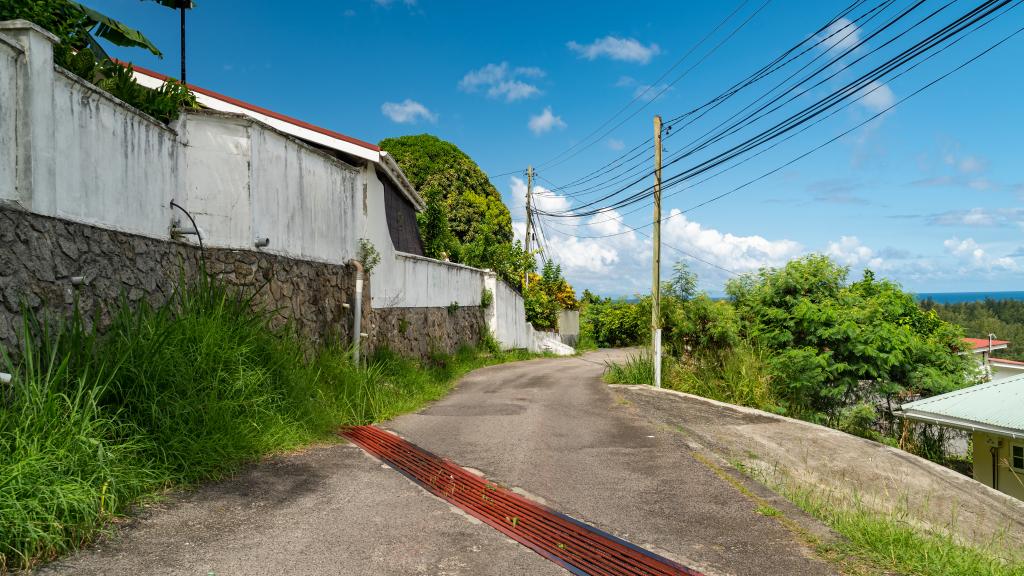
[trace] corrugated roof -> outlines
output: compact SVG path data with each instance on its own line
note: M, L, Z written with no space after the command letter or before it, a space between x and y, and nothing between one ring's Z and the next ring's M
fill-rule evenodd
M1024 438L1024 374L978 385L902 405L901 411L906 417L917 420L931 422L964 429L988 431L1017 438Z
M990 343L988 339L974 338L964 337L963 341L970 345L973 351L977 351L988 350ZM992 340L991 343L992 349L999 349L1006 348L1010 343L1009 341L997 340Z

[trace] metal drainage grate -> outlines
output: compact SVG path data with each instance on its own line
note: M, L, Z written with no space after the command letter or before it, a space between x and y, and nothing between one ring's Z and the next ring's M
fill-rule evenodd
M699 572L652 553L581 522L537 504L493 483L468 472L459 466L424 450L387 431L371 426L358 426L342 430L342 435L374 456L386 462L435 495L453 504L550 560L579 575L611 576L626 575L669 575L702 576Z

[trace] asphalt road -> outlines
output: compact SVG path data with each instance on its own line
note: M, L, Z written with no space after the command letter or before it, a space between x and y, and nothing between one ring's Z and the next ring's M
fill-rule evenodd
M822 575L835 573L797 535L777 519L757 513L757 505L692 452L682 433L652 422L600 380L606 358L620 351L593 353L577 358L536 360L487 368L469 374L449 396L424 410L383 424L416 444L489 477L547 505L708 574L758 574ZM565 574L563 570L422 490L409 480L348 444L318 447L255 465L233 479L208 485L149 508L96 546L44 568L43 573L87 575L110 574L310 574L428 574L432 575Z

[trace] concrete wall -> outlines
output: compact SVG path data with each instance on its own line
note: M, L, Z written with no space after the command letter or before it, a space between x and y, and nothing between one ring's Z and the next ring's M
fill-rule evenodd
M177 163L178 146L174 131L75 76L53 67L51 39L47 33L32 27L12 28L6 22L0 31L7 38L0 45L0 92L10 92L11 85L17 86L13 100L4 99L4 109L1 115L0 144L6 147L12 125L17 135L16 153L5 153L0 169L0 182L4 187L3 197L16 202L33 212L153 237L166 237L170 218L169 200L179 187ZM16 158L15 193L11 192L9 158ZM24 55L20 59L11 57L10 43L20 43Z
M580 329L580 312L577 310L560 310L558 317L558 331L562 342L570 346L574 347L578 344Z
M167 296L157 284L172 281L168 254L195 247L197 237L172 233L192 226L184 214L170 206L172 199L194 216L207 249L231 255L212 260L218 274L229 273L268 281L266 263L278 258L342 265L357 256L360 238L369 239L382 257L372 276L372 307L399 312L379 314L377 342L404 336L391 328L413 321L438 333L444 349L477 341L486 317L479 309L486 271L397 252L388 231L383 186L373 161L356 167L245 115L224 112L186 111L168 127L52 64L53 35L27 22L0 22L0 201L26 212L63 219L53 230L70 230L74 222L132 235L130 246L141 246L142 237L162 243L137 250L111 240L102 247L73 245L68 238L39 240L40 248L29 247L17 232L18 243L1 247L0 264L21 262L18 285L28 291L18 296L6 281L2 289L10 307L22 297L55 303L56 288L35 288L27 279L64 286L72 276L87 275L91 266L97 278L124 278L97 292L96 300L109 296L114 302L121 287L131 295L159 300ZM494 288L494 333L505 348L536 348L541 339L527 322L521 297L499 281ZM76 263L70 254L93 254L91 264ZM256 251L255 242L267 237L270 244ZM458 303L458 314L446 312L453 303ZM331 277L314 275L333 287ZM274 265L272 277L277 278L281 266ZM398 170L384 161L385 172ZM303 291L319 292L308 283Z
M349 165L323 152L241 115L206 111L185 112L175 124L184 143L185 191L179 202L194 215L208 245L251 250L259 238L268 238L270 243L260 251L286 256L333 263L345 263L357 255L359 221L366 217L362 212L358 181L366 175L366 170Z
M14 201L18 199L16 184L17 153L16 148L16 104L18 100L18 78L20 74L17 69L22 50L19 44L4 36L0 36L0 201Z
M1024 471L1015 470L1010 467L1010 449L1012 445L1024 446L1024 439L1013 440L1006 437L998 436L976 431L973 435L973 471L975 480L989 486L993 486L992 460L992 453L988 440L1002 440L1002 445L995 450L998 476L998 490L1016 498L1024 500Z

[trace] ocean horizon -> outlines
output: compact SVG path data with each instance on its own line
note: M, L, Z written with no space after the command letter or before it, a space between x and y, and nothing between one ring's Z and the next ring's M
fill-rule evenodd
M1002 300L1024 300L1024 291L979 291L975 292L925 292L915 293L914 296L918 301L929 300L943 304L983 301L987 299Z

